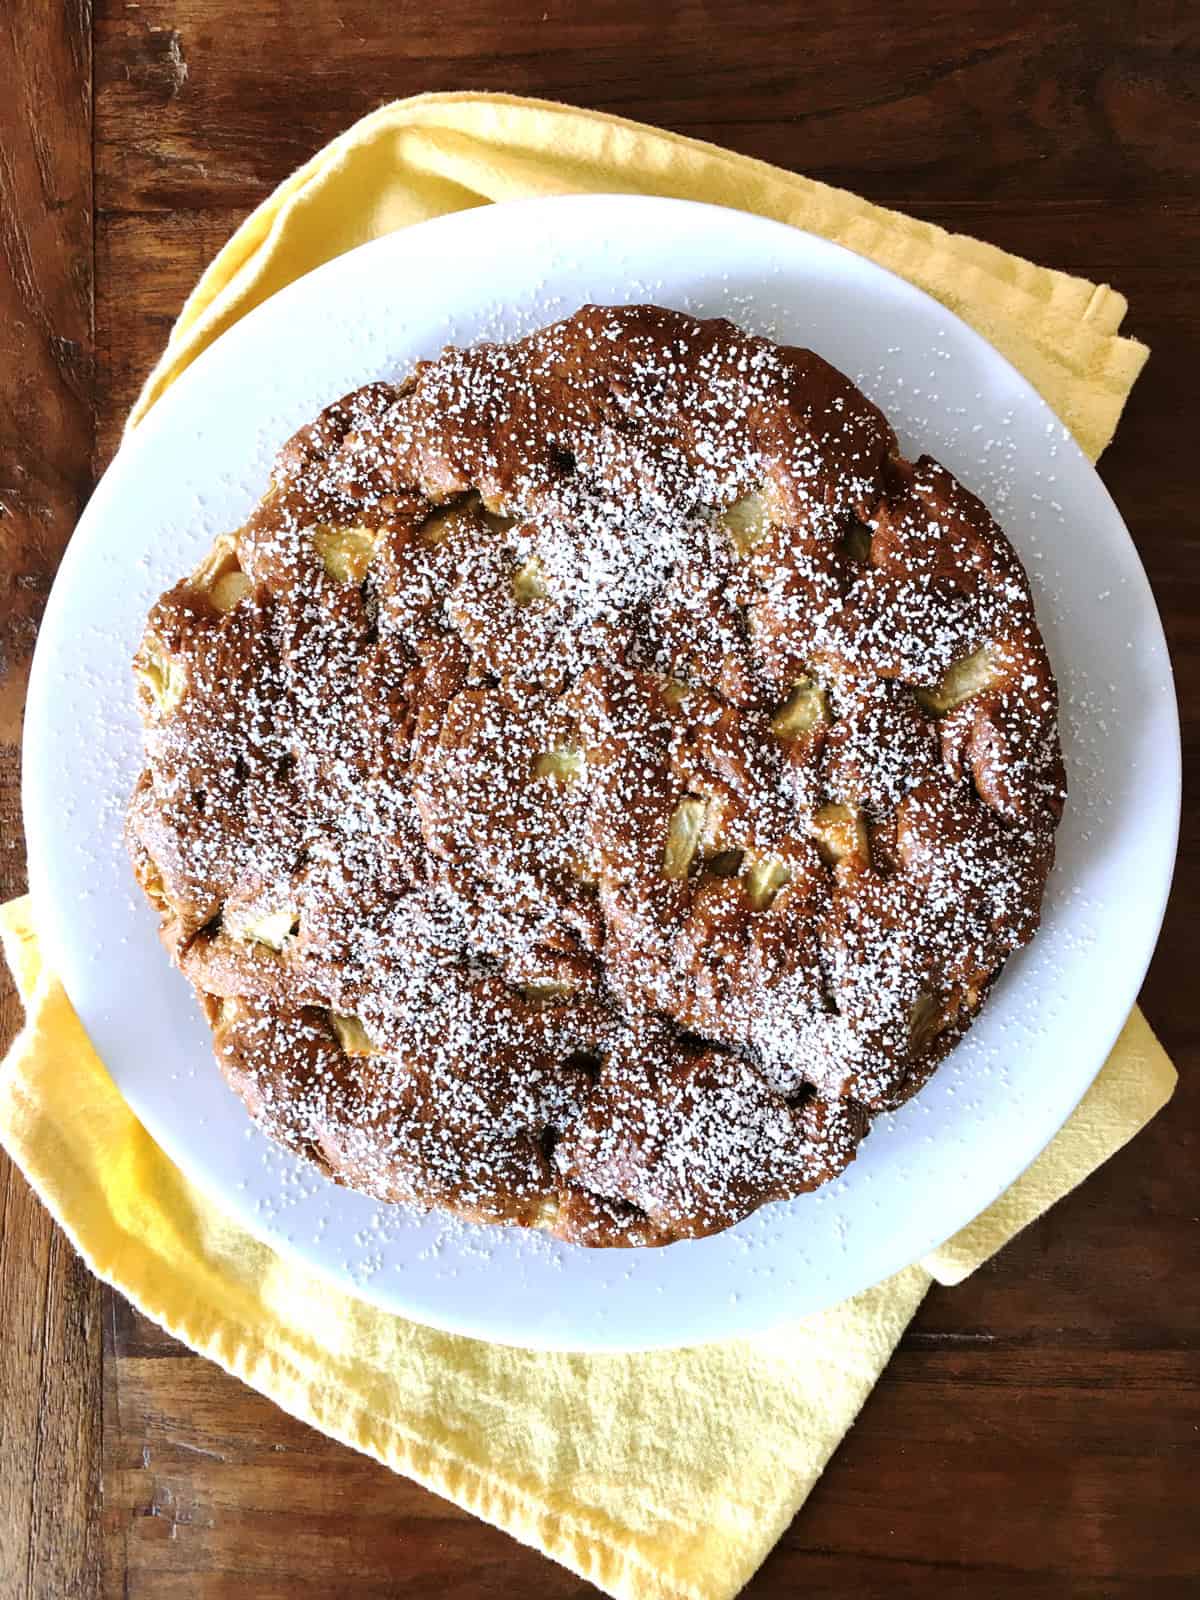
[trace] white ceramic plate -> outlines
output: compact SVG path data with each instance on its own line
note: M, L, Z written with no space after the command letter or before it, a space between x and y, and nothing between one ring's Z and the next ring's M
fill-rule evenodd
M1168 658L1149 587L1123 523L1091 466L1029 385L991 347L936 303L866 260L791 228L729 210L641 197L577 197L490 207L437 220L348 253L281 292L226 333L168 392L104 476L68 549L42 625L30 691L25 750L25 812L37 923L82 1020L128 1102L172 1159L251 1230L381 1305L447 1329L530 1346L605 1349L688 1343L759 1329L837 1301L909 1263L974 1217L1039 1154L1092 1081L1134 1000L1159 929L1175 853L1179 803L1179 731ZM812 347L855 378L896 424L905 453L932 452L990 504L1026 563L1060 686L1071 793L1038 940L1009 965L971 1034L912 1104L880 1120L847 1174L820 1192L766 1208L725 1235L657 1250L589 1252L518 1231L482 1228L380 1205L339 1188L275 1148L253 1128L212 1062L209 1036L182 978L169 967L121 846L122 812L141 760L128 665L152 598L192 567L218 532L238 526L265 486L274 449L328 401L373 378L393 378L446 344L525 332L589 302L657 301Z

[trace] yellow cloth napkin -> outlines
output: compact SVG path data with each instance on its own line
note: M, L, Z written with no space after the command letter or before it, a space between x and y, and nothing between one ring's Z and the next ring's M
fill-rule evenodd
M1128 1140L1171 1096L1176 1073L1136 1010L1095 1083L1062 1133L999 1202L931 1257L842 1305L760 1336L687 1350L603 1357L533 1354L438 1333L374 1309L260 1244L208 1202L164 1157L117 1093L54 975L42 967L27 900L0 909L0 936L26 1006L27 1022L0 1069L0 1138L91 1267L166 1328L295 1414L533 1544L621 1600L726 1600L745 1584L802 1502L865 1399L933 1277L957 1282ZM849 245L911 278L981 330L1028 374L1094 457L1107 442L1147 352L1117 332L1126 304L1119 295L725 151L612 117L504 96L442 94L396 103L363 120L282 185L242 226L198 283L132 416L131 426L205 345L253 305L318 263L373 236L455 208L532 194L619 190L699 197L762 212Z

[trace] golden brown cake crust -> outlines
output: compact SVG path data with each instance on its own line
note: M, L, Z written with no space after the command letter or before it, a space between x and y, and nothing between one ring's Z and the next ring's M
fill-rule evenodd
M153 608L135 665L147 753L127 829L136 872L162 919L164 940L205 1004L222 1070L267 1133L368 1194L544 1229L587 1244L651 1244L714 1231L840 1173L878 1110L900 1104L964 1032L1006 957L1034 934L1064 793L1054 684L1020 563L984 506L933 461L904 462L884 416L820 357L656 307L591 308L512 345L447 351L399 387L375 383L332 406L281 452L269 491L250 520Z

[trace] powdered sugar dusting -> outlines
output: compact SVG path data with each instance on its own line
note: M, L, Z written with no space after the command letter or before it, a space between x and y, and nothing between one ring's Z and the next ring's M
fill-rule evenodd
M905 1099L968 1024L1001 962L1033 933L1062 796L1054 690L1021 570L988 513L933 462L904 463L884 418L814 355L659 309L596 307L513 344L450 350L398 388L377 383L338 402L286 446L255 516L153 609L137 664L149 762L130 811L133 860L178 960L204 1000L225 1072L268 1132L349 1183L386 1200L444 1204L470 1217L535 1225L587 1243L646 1243L713 1231L769 1199L826 1183L851 1157L871 1114Z

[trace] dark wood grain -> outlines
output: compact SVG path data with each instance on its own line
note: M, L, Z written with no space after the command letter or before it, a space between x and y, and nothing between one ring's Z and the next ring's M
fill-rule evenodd
M1200 15L1181 4L904 0L745 0L744 4L464 0L379 7L374 1L100 0L95 20L95 374L89 371L87 212L74 202L25 214L38 191L65 197L82 155L69 111L86 91L82 19L54 22L34 59L32 24L3 24L19 52L0 80L1 183L16 184L23 207L0 222L9 274L0 319L17 322L22 382L0 371L0 499L25 517L18 536L0 520L4 568L30 581L7 590L0 637L26 648L41 591L86 484L93 404L97 469L114 450L124 413L202 266L268 188L358 115L397 95L466 85L571 99L724 143L1051 264L1115 283L1133 303L1129 325L1155 352L1101 469L1126 517L1158 594L1177 670L1189 779L1200 761L1200 542L1192 491L1200 277ZM1200 819L1186 808L1177 886L1142 1001L1184 1074L1177 1099L1147 1132L962 1287L931 1293L859 1421L749 1592L753 1600L945 1594L1035 1600L1164 1600L1197 1594L1200 1554L1194 1487L1200 1476L1200 1218L1200 1002L1193 949L1200 908ZM292 1420L177 1344L108 1291L103 1297L103 1463L95 1462L94 1295L15 1178L7 1179L0 1282L5 1325L0 1429L17 1477L0 1476L0 1531L15 1514L19 1554L0 1559L0 1595L88 1593L98 1582L111 1600L271 1600L302 1596L582 1597L596 1591L490 1528ZM9 794L0 871L19 881ZM37 141L24 136L30 95L51 97ZM50 1391L52 1445L37 1445L36 1401ZM90 1530L101 1480L104 1493L102 1556ZM8 240L28 238L34 268L21 272ZM14 1283L24 1311L7 1339ZM55 1380L54 1366L73 1364L85 1377Z
M5 6L0 13L0 900L24 890L16 739L31 646L52 575L90 487L92 443L91 15L86 0L66 4ZM100 1289L7 1159L0 1152L0 1595L6 1597L91 1597L100 1590ZM0 975L0 1049L19 1025L19 1008L6 972Z
M0 27L0 326L3 330L0 393L0 739L10 742L16 737L24 680L38 618L57 562L90 487L92 259L90 112L91 78L91 15L87 0L61 6L6 7Z

